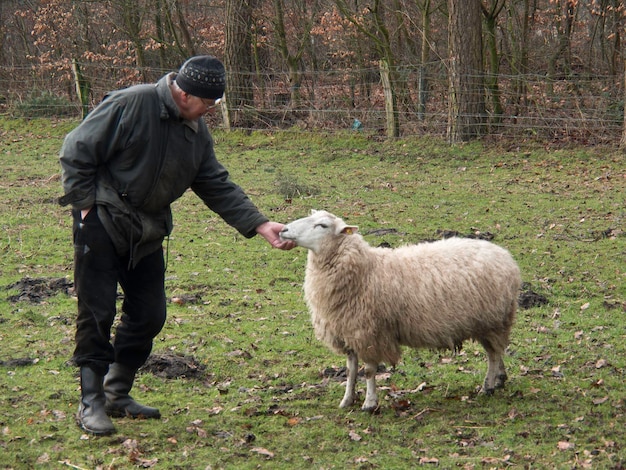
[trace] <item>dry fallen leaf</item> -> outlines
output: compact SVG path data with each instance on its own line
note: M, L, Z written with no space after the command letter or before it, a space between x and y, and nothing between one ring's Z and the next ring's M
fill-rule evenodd
M130 460L137 466L141 467L142 468L151 468L155 466L158 462L158 458L149 459L137 458L139 457Z
M297 425L301 422L301 418L297 417L291 417L287 422L288 425L291 426L295 426Z
M363 438L360 435L355 432L356 431L351 430L349 433L349 436L352 441L359 441Z
M137 449L138 445L138 444L137 440L128 438L130 439L126 439L122 444L122 446L129 450L132 450Z
M561 451L572 449L575 447L575 444L567 441L559 441L557 446L559 450L563 450Z
M606 396L602 398L593 399L595 400L592 401L594 405L599 405L605 403L609 398L610 397Z
M564 376L560 369L560 366L556 366L551 369L552 375L554 377L559 378L563 378Z
M265 456L269 458L273 458L275 454L272 452L264 448L258 447L254 447L256 448L252 448L251 451Z

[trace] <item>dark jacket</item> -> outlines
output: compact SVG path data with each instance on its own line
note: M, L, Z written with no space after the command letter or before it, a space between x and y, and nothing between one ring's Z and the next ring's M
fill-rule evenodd
M190 188L215 212L244 236L250 238L256 234L255 228L268 220L255 206L240 187L230 180L228 172L216 159L211 136L203 119L192 122L180 118L178 109L171 95L169 84L176 74L168 74L152 85L138 85L108 94L99 106L94 109L81 124L66 136L60 155L64 196L58 201L63 205L70 204L79 211L96 205L98 216L121 256L129 254L134 265L144 256L158 249L173 227L170 205Z

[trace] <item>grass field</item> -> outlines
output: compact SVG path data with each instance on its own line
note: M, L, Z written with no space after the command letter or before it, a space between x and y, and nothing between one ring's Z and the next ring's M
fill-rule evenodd
M175 229L169 243L167 282L168 322L155 341L154 357L138 378L132 394L140 401L160 408L164 418L151 421L116 419L117 435L99 438L83 434L73 421L79 398L77 371L70 363L76 302L72 294L72 249L70 212L55 203L61 193L57 155L64 136L77 122L0 120L0 151L3 173L0 179L0 253L0 468L169 469L373 469L432 468L623 469L626 465L626 233L626 162L623 154L611 148L560 148L473 143L453 148L433 139L402 139L385 143L365 134L252 133L216 133L217 155L262 210L276 221L290 221L318 208L328 210L357 225L370 243L395 246L440 238L445 231L466 235L486 234L513 253L523 272L525 299L540 300L519 310L506 360L509 376L506 388L489 397L477 393L487 367L484 353L476 343L466 343L462 352L406 350L402 362L379 373L380 409L373 414L337 408L343 394L342 374L345 358L333 354L314 338L302 294L306 250L276 251L259 238L244 240L189 192L174 204Z

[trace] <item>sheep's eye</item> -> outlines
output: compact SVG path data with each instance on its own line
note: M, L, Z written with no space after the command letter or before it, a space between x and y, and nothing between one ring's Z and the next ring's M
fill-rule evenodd
M324 229L328 228L328 225L327 224L319 223L314 226L314 228L315 228L319 227Z

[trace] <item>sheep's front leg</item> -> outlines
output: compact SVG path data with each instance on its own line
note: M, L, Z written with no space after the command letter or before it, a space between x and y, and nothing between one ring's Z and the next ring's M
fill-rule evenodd
M366 363L365 366L366 391L366 395L362 410L367 411L375 411L378 407L378 403L376 389L376 373L378 368L378 364L374 363Z
M505 368L501 353L487 350L488 362L488 368L483 387L483 392L488 395L493 394L496 388L503 388L507 377Z
M340 408L344 408L348 407L352 405L356 399L356 389L355 391L358 368L358 356L353 352L349 352L347 356L347 382L344 396L340 404Z
M500 388L504 388L505 383L508 378L502 356L500 356L499 360L498 371L496 377L495 383L495 387L496 389Z

